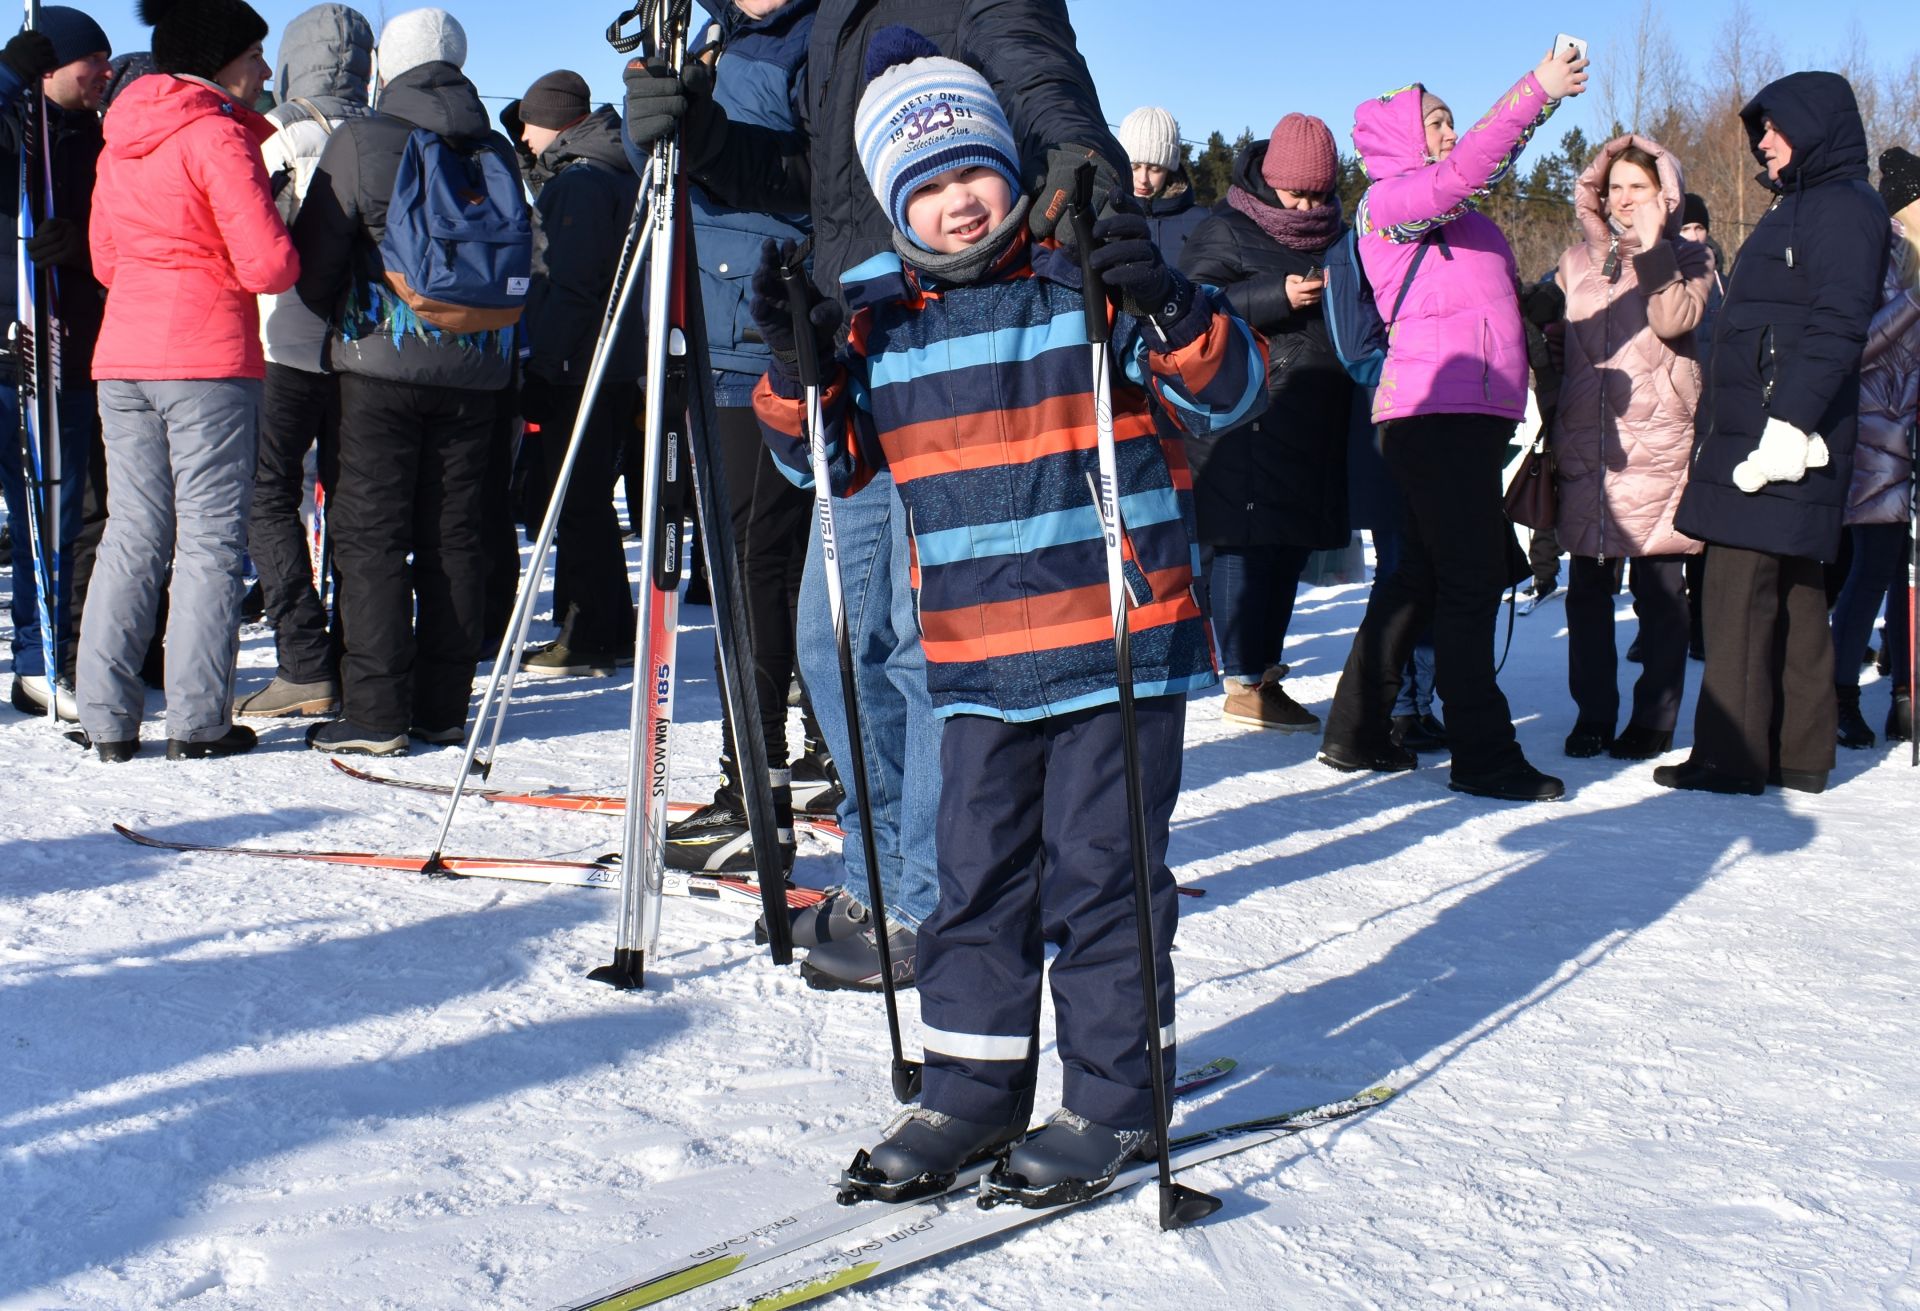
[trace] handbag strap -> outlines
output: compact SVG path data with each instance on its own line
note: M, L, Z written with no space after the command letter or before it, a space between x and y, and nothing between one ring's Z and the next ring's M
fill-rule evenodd
M1392 314L1386 325L1390 330L1399 317L1412 284L1434 240L1444 245L1445 239L1444 232L1438 232L1432 240L1424 236L1420 239L1419 248L1416 253L1394 302Z

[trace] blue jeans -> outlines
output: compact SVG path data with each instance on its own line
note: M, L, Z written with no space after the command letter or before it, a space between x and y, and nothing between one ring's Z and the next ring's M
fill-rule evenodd
M1267 668L1280 662L1300 580L1311 553L1310 548L1278 545L1221 546L1211 547L1205 570L1224 677L1247 683L1259 683Z
M28 531L26 484L23 474L18 390L13 384L0 385L0 480L14 545L12 576L13 671L18 676L41 676L46 674L39 609L39 592ZM63 475L59 493L60 531L57 558L61 564L56 609L61 644L71 644L76 626L68 612L72 583L72 548L81 524L83 495L88 475L90 437L96 417L95 393L89 389L62 389L59 396L60 451Z
M1862 654L1870 640L1874 624L1890 594L1900 602L1889 610L1885 639L1895 686L1905 686L1908 674L1905 580L1908 546L1906 523L1852 525L1848 530L1852 538L1853 552L1849 573L1832 610L1831 621L1835 649L1834 676L1837 686L1858 687Z
M935 826L940 786L940 725L932 711L910 577L905 517L890 477L882 474L853 496L833 502L875 840L888 918L916 929L933 912L938 896ZM811 535L799 603L796 646L798 664L823 735L848 793L838 815L847 835L843 847L850 895L867 902L867 875L838 662L818 532Z
M1403 673L1401 687L1392 710L1393 716L1424 715L1432 713L1435 679L1435 665L1432 629L1430 624L1417 638L1407 668ZM1390 576L1398 565L1403 545L1402 531L1397 527L1373 530L1376 559L1375 585Z

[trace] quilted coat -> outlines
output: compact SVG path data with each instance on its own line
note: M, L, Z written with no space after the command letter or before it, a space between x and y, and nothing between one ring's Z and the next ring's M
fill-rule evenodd
M201 79L155 73L138 79L116 98L104 121L105 147L99 162L89 233L95 278L109 289L103 325L92 363L95 379L162 380L265 377L256 296L289 290L299 274L299 261L271 194L259 147L273 130L262 116Z
M1920 411L1920 289L1900 277L1895 260L1890 259L1883 287L1884 302L1870 325L1860 384L1859 430L1845 520L1848 524L1899 523L1907 521L1909 488L1912 466L1911 432ZM1893 246L1896 254L1910 239L1898 221L1892 222ZM1920 218L1920 205L1901 211L1910 218Z
M1610 558L1698 553L1703 544L1676 531L1672 522L1687 480L1701 380L1693 336L1705 309L1711 277L1707 247L1678 238L1685 189L1679 164L1652 140L1626 134L1604 145L1574 186L1576 214L1587 238L1561 255L1556 276L1566 296L1565 366L1552 442L1559 494L1558 535L1563 549L1576 556ZM1616 237L1606 216L1605 201L1611 167L1623 151L1635 145L1655 157L1666 218L1663 238L1643 252L1632 229Z

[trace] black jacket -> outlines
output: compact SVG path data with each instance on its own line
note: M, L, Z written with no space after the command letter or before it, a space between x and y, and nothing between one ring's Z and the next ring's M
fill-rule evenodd
M1295 311L1285 293L1286 275L1306 276L1325 256L1294 250L1275 241L1253 219L1221 200L1187 241L1179 266L1191 279L1220 287L1232 308L1269 340L1268 407L1259 419L1222 434L1188 438L1200 539L1211 545L1287 545L1320 548L1343 546L1349 541L1346 456L1354 385L1332 349L1320 306ZM1279 199L1259 176L1267 144L1261 140L1243 151L1234 166L1234 183L1276 207Z
M610 107L603 107L560 134L539 158L533 273L524 321L530 351L525 367L546 381L573 386L583 386L638 191L638 181L623 150L620 120ZM644 353L643 333L623 332L620 354L608 363L608 379L629 382L640 375Z
M728 122L723 145L695 177L715 198L738 209L812 214L814 280L827 295L838 295L842 273L890 245L891 225L872 194L853 143L855 111L865 86L864 57L870 38L881 27L902 23L922 33L944 52L981 70L993 86L1020 144L1024 176L1037 186L1051 145L1076 144L1097 149L1123 179L1130 173L1126 157L1108 128L1062 0L822 0L813 27L799 100L799 134Z
M1187 241L1209 216L1209 209L1196 204L1194 191L1186 169L1182 167L1171 177L1160 195L1150 200L1134 199L1149 222L1154 243L1168 263L1178 266Z
M296 289L304 303L332 323L328 362L333 370L394 381L475 390L500 390L511 380L514 330L459 335L397 328L387 310L394 298L385 292L384 265L378 250L399 162L411 132L417 127L432 131L462 149L492 148L518 173L519 164L507 139L495 131L473 85L449 62L429 62L407 71L383 86L376 114L344 121L328 139L292 232L302 267Z
M1779 196L1742 246L1718 318L1706 368L1689 483L1675 520L1679 530L1712 543L1829 561L1837 557L1855 442L1861 354L1880 293L1890 234L1886 210L1869 184L1866 137L1850 86L1836 74L1803 71L1768 84L1741 112L1755 155L1765 119L1772 119L1792 147L1792 159L1770 186ZM1791 483L1771 483L1750 496L1733 485L1730 471L1755 448L1769 416L1825 439L1831 463Z
M46 109L51 130L52 214L75 221L81 229L81 251L86 252L92 199L103 138L99 116L90 112L70 112L49 101ZM92 388L91 363L104 312L105 290L92 278L90 269L58 268L59 313L65 330L61 359L63 390ZM17 103L0 112L0 195L6 210L10 252L16 249L18 230L19 147L26 107ZM0 382L14 383L18 375L12 354L0 348Z

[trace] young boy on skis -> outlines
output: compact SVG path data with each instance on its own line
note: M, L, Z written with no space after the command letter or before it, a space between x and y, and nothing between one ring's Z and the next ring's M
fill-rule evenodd
M853 1192L893 1200L943 1189L961 1167L1011 1148L996 1177L1013 1199L1039 1206L1099 1191L1128 1160L1156 1146L1132 881L1124 756L1102 532L1096 505L1096 425L1080 267L1074 252L1028 238L1014 136L985 78L897 26L874 36L856 126L857 147L874 194L895 225L894 249L850 270L842 280L853 319L821 394L833 490L848 494L879 468L890 470L908 514L930 696L942 726L938 907L919 935L919 983L926 1055L923 1097L847 1175ZM1208 431L1250 419L1264 400L1264 346L1214 295L1169 269L1137 216L1115 216L1096 226L1094 265L1122 301L1114 326L1113 422L1126 559L1164 1060L1172 1071L1174 885L1164 857L1179 782L1186 693L1216 681L1209 638L1193 588L1197 569L1189 476L1179 430ZM753 315L775 358L755 397L769 444L796 482L810 483L793 321L779 272L785 253L769 243L754 283ZM1023 1142L1034 1099L1043 950L1058 946L1052 977L1065 1106ZM812 315L822 360L832 359L840 313L826 300Z

